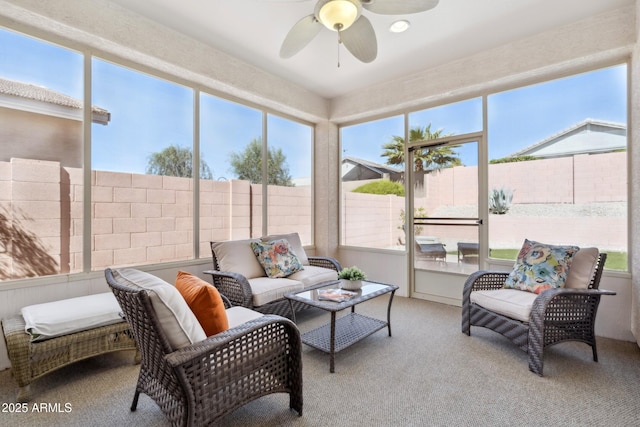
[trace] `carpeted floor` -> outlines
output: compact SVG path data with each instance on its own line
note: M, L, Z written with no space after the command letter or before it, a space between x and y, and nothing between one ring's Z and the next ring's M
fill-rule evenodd
M328 372L328 355L304 345L304 415L299 417L288 409L288 396L272 395L261 398L226 416L219 424L223 426L463 426L481 425L502 426L640 426L640 350L636 344L598 338L599 364L592 361L590 347L580 343L565 343L549 349L545 358L544 377L540 378L528 370L526 354L495 332L473 327L471 338L460 332L460 308L423 301L395 297L392 311L392 338L383 330L337 354L335 374ZM153 401L142 394L136 412L129 411L138 369L132 362L133 352L120 352L83 361L48 375L32 384L33 398L24 412L16 413L14 404L16 387L9 370L0 372L0 426L166 426L167 422ZM327 313L309 309L297 318L300 329L305 331L329 320ZM356 311L384 319L387 300L385 296L358 306Z

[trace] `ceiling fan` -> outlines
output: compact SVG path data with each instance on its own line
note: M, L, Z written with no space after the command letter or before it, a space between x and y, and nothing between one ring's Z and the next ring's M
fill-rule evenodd
M313 14L304 17L293 26L287 35L281 47L280 54L281 58L289 58L293 56L313 40L323 27L338 33L338 43L342 43L359 60L366 63L372 62L377 57L377 42L375 32L371 23L365 16L361 14L363 8L370 12L387 15L419 13L434 8L440 0L318 0L315 6Z

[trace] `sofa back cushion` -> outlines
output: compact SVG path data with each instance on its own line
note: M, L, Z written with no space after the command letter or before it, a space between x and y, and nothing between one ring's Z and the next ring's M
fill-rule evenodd
M229 328L229 325L225 308L224 303L217 289L212 285L196 276L180 270L177 274L175 286L183 297L191 310L199 322L207 336L212 336Z
M146 290L150 297L153 308L159 320L160 325L171 346L175 350L206 339L206 334L195 316L177 289L172 285L153 275L131 268L112 270L113 276L116 281L125 285Z
M266 277L265 271L256 258L251 247L251 242L258 242L260 239L246 239L242 240L233 240L217 242L213 242L211 246L217 260L219 271L238 273L249 279L260 277Z
M289 233L287 234L275 234L262 237L261 240L266 242L270 241L283 239L288 241L291 246L291 250L297 257L303 266L309 265L309 261L305 251L302 244L298 233Z
M589 285L598 261L599 251L597 248L592 247L590 248L581 248L575 255L571 265L565 285L566 288L581 289L587 289Z

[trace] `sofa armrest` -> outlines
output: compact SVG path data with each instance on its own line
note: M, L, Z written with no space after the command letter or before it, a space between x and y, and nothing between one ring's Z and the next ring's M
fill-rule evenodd
M321 267L331 269L339 272L342 268L339 262L335 259L330 257L316 256L308 256L309 264L313 266Z
M202 273L211 275L212 277L213 284L218 290L222 294L230 301L232 305L236 305L249 308L253 308L253 297L250 285L247 279L241 274L229 272L224 272L216 270L206 270Z
M595 313L602 295L615 295L616 293L612 291L593 289L579 289L555 288L546 290L537 297L532 306L531 317L531 323L542 325L544 321L555 322L567 322L582 321L586 320L595 322Z

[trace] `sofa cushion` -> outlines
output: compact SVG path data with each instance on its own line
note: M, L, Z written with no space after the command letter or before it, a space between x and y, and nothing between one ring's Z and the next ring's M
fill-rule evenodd
M251 247L256 257L269 278L283 278L303 269L303 267L296 255L292 252L291 247L288 241L283 239L266 242L251 242Z
M504 287L509 289L518 289L538 294L547 289L564 287L574 254L578 252L579 246L559 246L549 245L526 239L519 253L514 267L505 282Z
M243 240L233 240L217 242L212 242L212 250L214 251L220 271L231 272L240 274L249 279L266 276L265 271L256 258L251 247L251 242L258 242L260 239L245 239Z
M124 320L120 315L122 311L115 297L112 292L104 293L73 298L27 306L20 309L25 322L25 331L30 335L33 342L45 340L51 338L121 322Z
M334 270L322 267L312 266L309 265L304 267L304 270L299 271L287 277L290 279L302 282L305 288L325 282L338 280L338 273Z
M276 278L261 277L248 280L251 287L253 298L253 306L260 306L283 298L285 293L304 290L304 285L299 281L286 278Z
M226 310L226 313L230 329L231 328L238 326L251 320L253 320L263 316L263 314L245 307L239 306L234 306Z
M206 334L195 316L178 290L172 285L153 275L134 269L122 269L112 270L114 279L118 282L134 287L146 290L149 295L160 324L171 346L175 350L206 339Z
M309 261L305 251L298 233L290 233L286 234L277 234L265 236L260 239L265 242L276 240L284 239L288 241L294 254L298 257L302 265L306 266L309 265Z
M581 248L574 256L565 285L566 288L581 289L587 289L596 267L599 255L599 250L596 248Z
M177 274L175 286L183 297L199 322L207 336L212 336L229 328L228 320L226 315L224 303L217 289L207 282L189 273L180 270Z
M470 301L493 312L501 314L510 318L519 320L525 322L529 322L530 315L533 303L538 295L531 292L524 292L520 290L510 289L498 289L494 290L484 290L471 292L470 297Z

